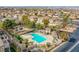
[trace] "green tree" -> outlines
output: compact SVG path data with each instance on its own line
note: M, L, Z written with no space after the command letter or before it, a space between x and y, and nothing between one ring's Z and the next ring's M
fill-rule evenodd
M55 25L57 26L50 26L51 31L56 31L62 27L59 25Z
M0 28L4 27L3 26L3 22L0 22Z
M64 12L62 10L58 11L60 12L60 17L63 17L64 16Z
M27 15L23 15L22 17L22 21L24 21L28 19L28 16Z
M48 26L49 22L49 20L48 19L44 19L43 22L46 28Z
M36 21L30 21L28 25L29 28L35 28L36 27L35 22Z
M21 43L22 43L23 39L20 35L14 34L14 36L16 39L17 40Z
M66 32L60 32L60 36L62 40L63 41L67 41L68 39L68 33Z
M39 23L37 25L36 23L36 28L39 29L43 29L44 27L44 25Z
M17 48L17 47L13 42L12 44L11 42L10 47L11 52L16 52Z
M22 41L23 40L20 35L15 35L15 36L17 40L21 40Z
M29 21L28 16L24 15L22 17L22 21L25 26L28 26L30 22L30 19Z
M16 26L16 22L13 20L6 19L3 23L3 28L6 29L11 29L15 27Z

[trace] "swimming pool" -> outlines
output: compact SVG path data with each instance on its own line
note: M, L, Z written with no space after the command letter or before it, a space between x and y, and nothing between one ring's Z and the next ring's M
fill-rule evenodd
M38 34L34 33L30 34L34 37L31 39L39 43L40 43L48 39L46 39L46 38Z

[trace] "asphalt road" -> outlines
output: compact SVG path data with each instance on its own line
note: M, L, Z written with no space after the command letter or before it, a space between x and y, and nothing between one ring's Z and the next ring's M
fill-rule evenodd
M58 49L54 50L54 52L66 52L69 51L70 48L71 50L70 50L71 52L76 52L76 51L79 51L79 44L76 44L77 42L79 42L79 28L76 31L70 35L69 40L67 43L64 44L65 44L59 47ZM71 49L72 47L73 49ZM74 47L75 44L75 47ZM74 48L73 47L74 47Z
M79 52L79 44L78 44L69 52Z

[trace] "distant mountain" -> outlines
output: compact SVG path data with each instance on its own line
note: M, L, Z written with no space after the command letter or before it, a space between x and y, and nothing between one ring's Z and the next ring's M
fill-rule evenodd
M79 8L79 6L0 6L1 9L1 7L6 8L52 8L50 9L54 8L56 9L63 8Z

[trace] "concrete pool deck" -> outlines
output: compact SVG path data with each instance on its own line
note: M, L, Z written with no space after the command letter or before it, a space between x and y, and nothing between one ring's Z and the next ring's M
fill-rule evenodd
M35 44L46 44L48 42L52 43L53 39L54 39L53 36L49 35L47 35L40 33L36 33L34 34L38 34L46 38L48 40L42 41L44 42L39 43L33 40L32 40L33 36L29 34L24 34L20 36L24 39L29 39L29 41L33 41Z

